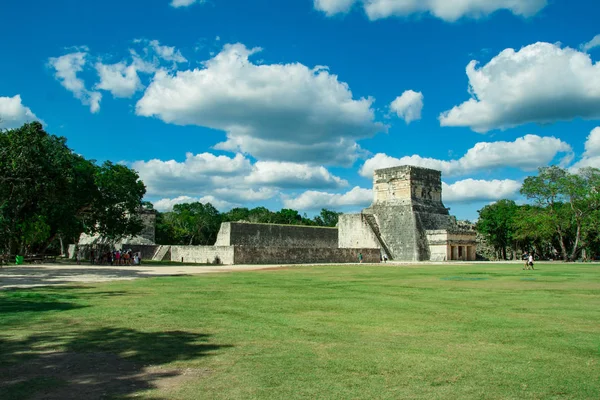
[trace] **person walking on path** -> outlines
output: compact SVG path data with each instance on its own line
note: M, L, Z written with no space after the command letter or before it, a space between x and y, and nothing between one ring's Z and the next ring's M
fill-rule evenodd
M362 263L363 261L363 257L362 253L359 253L358 257L359 263Z

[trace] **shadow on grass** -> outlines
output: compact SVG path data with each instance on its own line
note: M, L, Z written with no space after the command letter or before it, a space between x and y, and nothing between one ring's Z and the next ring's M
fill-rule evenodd
M103 328L79 333L47 334L34 335L19 340L0 338L0 396L3 400L12 399L38 398L51 399L79 399L126 398L142 391L159 388L176 388L187 379L200 379L208 374L206 370L180 369L160 366L176 361L192 360L211 355L231 345L209 344L209 335L178 331L166 332L143 332L131 329L115 328Z

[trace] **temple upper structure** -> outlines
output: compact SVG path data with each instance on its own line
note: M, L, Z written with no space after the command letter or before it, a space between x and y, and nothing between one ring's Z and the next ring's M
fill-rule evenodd
M373 184L374 198L373 204L359 214L340 215L340 224L339 247L352 247L359 248L378 246L387 257L396 261L438 261L459 260L470 261L476 259L476 232L461 229L442 201L441 171L412 166L399 166L375 171Z

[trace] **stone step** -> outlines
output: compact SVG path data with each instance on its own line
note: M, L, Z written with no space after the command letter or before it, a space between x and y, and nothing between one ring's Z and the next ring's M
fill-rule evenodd
M164 261L172 246L168 245L160 245L156 250L152 258L153 261Z
M363 214L365 220L375 235L380 246L385 252L389 260L393 260L393 256L389 249L382 238L380 229L376 219L374 215L368 214Z

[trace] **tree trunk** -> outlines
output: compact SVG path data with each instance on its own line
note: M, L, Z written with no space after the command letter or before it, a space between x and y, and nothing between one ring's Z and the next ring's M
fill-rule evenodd
M502 248L502 260L506 260L507 259L507 255L506 248L504 245Z
M576 237L575 242L573 246L572 252L570 256L570 261L575 261L576 256L578 251L581 233L581 223L578 222L577 224Z
M60 255L63 256L64 256L65 252L63 240L62 235L59 235L60 249Z
M559 242L561 249L561 255L564 262L568 261L568 257L567 252L562 233L559 230Z

